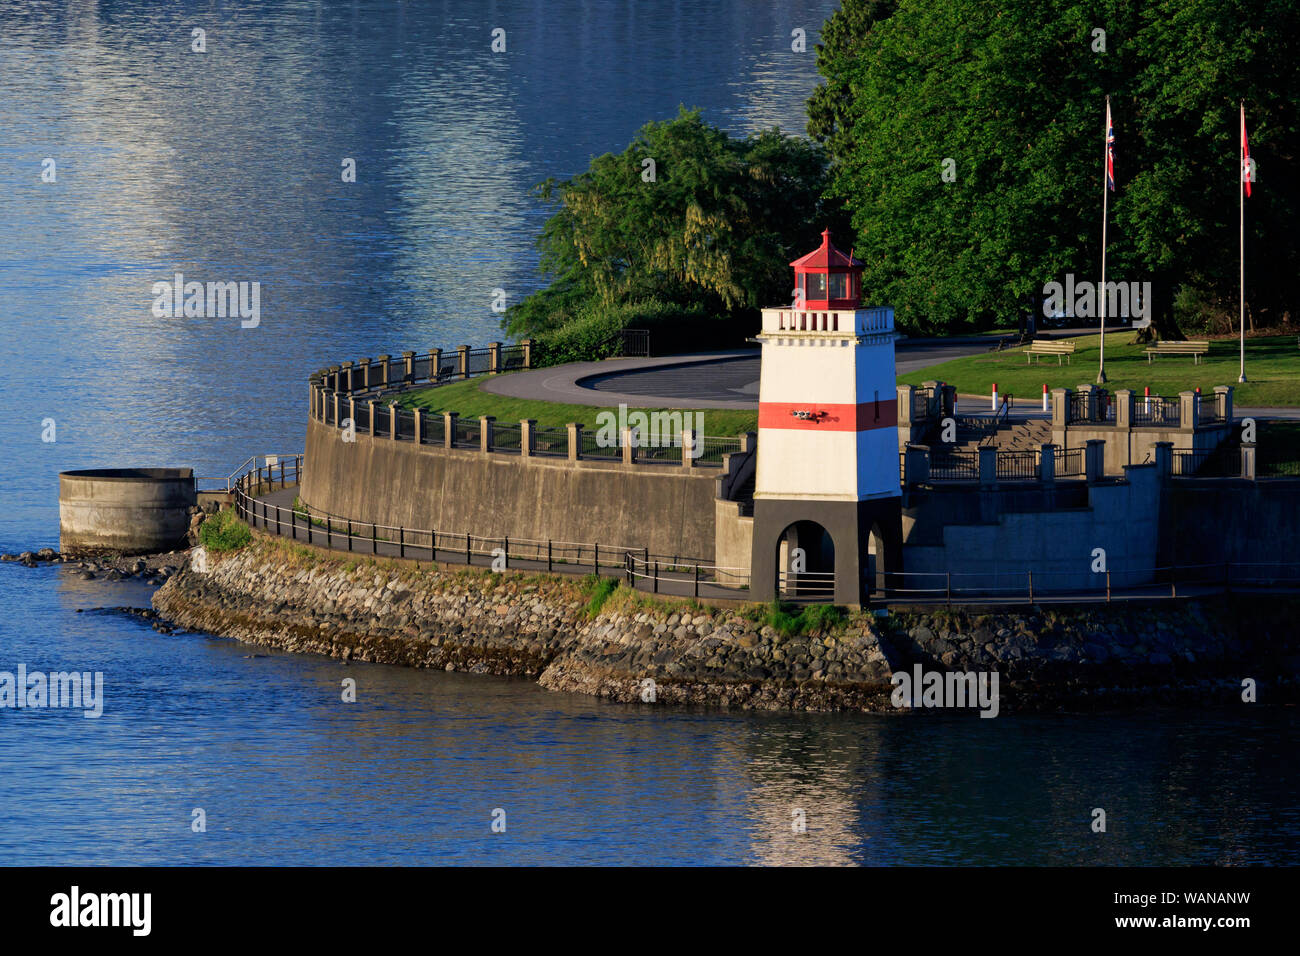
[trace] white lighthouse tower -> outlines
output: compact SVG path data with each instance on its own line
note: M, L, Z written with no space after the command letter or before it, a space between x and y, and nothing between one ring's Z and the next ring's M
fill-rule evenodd
M826 230L821 247L795 261L795 305L762 311L760 403L754 512L751 592L759 601L781 596L817 597L850 606L868 603L871 592L883 589L887 573L901 570L901 499L898 457L893 308L859 308L861 262L834 247Z

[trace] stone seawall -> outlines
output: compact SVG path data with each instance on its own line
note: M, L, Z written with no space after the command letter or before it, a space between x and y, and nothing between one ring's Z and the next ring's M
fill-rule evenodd
M590 694L617 701L640 701L650 679L658 702L766 709L892 711L890 676L898 669L998 671L1002 709L1091 706L1185 698L1198 703L1239 700L1242 678L1254 678L1272 699L1293 698L1300 653L1292 624L1300 601L1257 598L1160 604L893 613L886 617L850 612L807 633L783 634L763 606L710 607L653 597L572 578L436 568L402 561L351 557L257 536L253 544L229 556L211 556L205 573L185 567L154 594L154 607L173 624L271 647L353 660L530 678L550 689Z

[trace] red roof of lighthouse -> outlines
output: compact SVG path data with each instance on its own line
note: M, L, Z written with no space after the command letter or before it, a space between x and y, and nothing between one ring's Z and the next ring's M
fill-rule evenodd
M794 268L830 268L843 269L863 267L865 263L844 253L833 245L830 240L830 232L828 228L822 232L823 241L821 246L817 249L790 263Z

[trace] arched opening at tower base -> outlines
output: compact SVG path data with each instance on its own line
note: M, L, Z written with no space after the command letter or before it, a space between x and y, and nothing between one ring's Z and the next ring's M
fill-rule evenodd
M818 501L763 498L755 499L751 572L751 596L756 600L793 599L822 601L847 606L863 606L887 595L887 585L902 568L901 499L895 496L859 501ZM801 549L802 564L794 565L794 548Z
M778 551L776 567L776 593L783 599L810 599L828 601L833 599L835 578L835 546L831 534L817 522L805 520L790 524L782 534L777 544Z

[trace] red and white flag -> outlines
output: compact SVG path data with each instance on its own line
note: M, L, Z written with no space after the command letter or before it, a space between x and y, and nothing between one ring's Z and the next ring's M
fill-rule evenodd
M1243 104L1241 108L1241 142L1242 170L1241 174L1246 196L1251 197L1251 184L1253 180L1253 173L1249 151L1246 124Z
M1106 133L1105 137L1106 149L1106 168L1105 172L1107 186L1111 191L1115 191L1114 154L1115 138L1110 109L1109 96L1106 100Z

